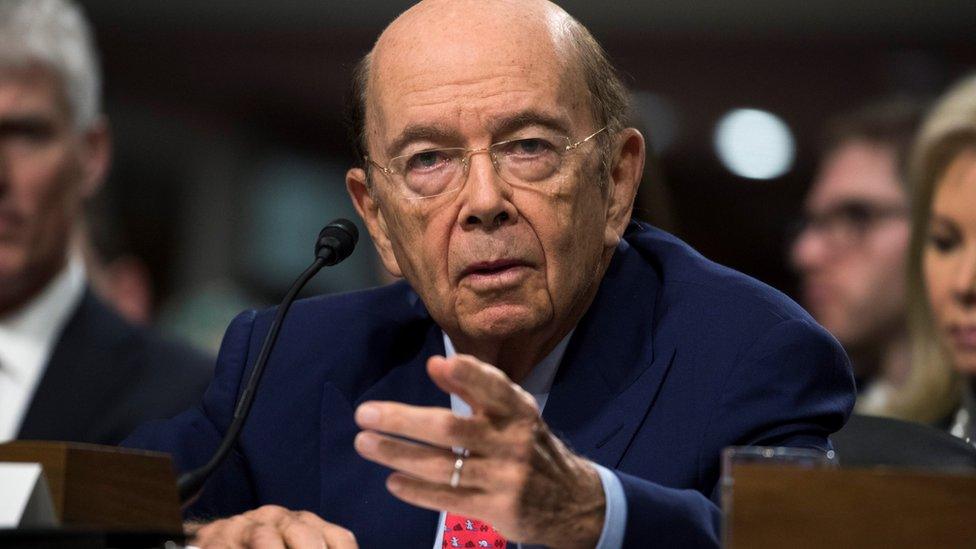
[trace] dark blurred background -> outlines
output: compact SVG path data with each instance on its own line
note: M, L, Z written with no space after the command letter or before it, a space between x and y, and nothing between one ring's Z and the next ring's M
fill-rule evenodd
M319 0L134 2L130 0L82 1L92 21L103 60L106 108L117 140L114 167L101 201L94 239L107 257L131 253L145 262L153 284L155 316L164 328L212 348L234 311L275 302L311 258L313 237L324 223L339 215L356 217L344 193L343 175L352 157L342 120L351 67L370 47L381 29L411 2L386 1L328 2ZM635 123L646 130L658 157L643 184L637 216L667 227L710 257L792 293L796 282L786 263L787 227L795 219L818 159L817 145L824 118L888 95L933 98L955 79L976 68L976 1L843 1L599 2L576 0L560 3L601 40L635 94ZM367 244L349 262L317 279L312 292L348 290L383 283L374 253Z

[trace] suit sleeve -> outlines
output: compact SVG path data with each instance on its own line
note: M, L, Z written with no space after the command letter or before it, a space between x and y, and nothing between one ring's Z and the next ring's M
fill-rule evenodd
M226 331L217 360L214 377L204 394L202 403L168 420L150 422L142 426L120 444L125 447L157 451L171 454L177 471L186 472L207 462L219 446L222 437L231 423L234 409L248 359L254 321L256 314L253 310L237 315ZM232 450L223 464L214 472L199 498L184 511L185 518L206 520L241 513L256 506L246 461L236 450Z
M721 525L719 464L722 448L735 445L780 446L811 448L826 451L830 449L829 434L843 426L853 407L855 396L853 377L848 359L839 344L818 325L802 319L789 319L781 322L759 337L741 356L728 371L702 440L698 469L703 491L670 488L615 470L623 486L627 504L627 523L623 547L719 547L721 542Z

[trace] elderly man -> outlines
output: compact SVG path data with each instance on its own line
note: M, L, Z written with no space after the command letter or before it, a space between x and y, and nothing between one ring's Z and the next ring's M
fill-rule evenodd
M836 342L794 303L762 284L709 262L667 234L629 220L643 163L645 142L636 130L624 127L625 93L598 44L580 24L548 1L431 0L412 7L387 28L359 70L362 165L349 170L345 182L388 270L407 281L359 293L296 303L269 364L238 447L187 514L199 520L237 515L196 526L196 542L204 547L240 543L318 547L354 545L350 531L364 547L499 547L519 543L565 547L714 546L719 543L719 453L724 446L754 444L829 448L828 434L842 425L853 404L853 381L846 358ZM166 423L148 426L127 444L171 452L182 470L205 462L229 424L241 382L270 323L270 312L239 315L227 331L212 384L201 407Z
M78 242L84 202L99 188L109 164L110 140L106 122L100 115L98 69L88 26L78 8L59 0L4 0L0 5L0 441L21 438L69 440L115 444L146 420L172 416L200 397L211 371L206 357L167 342L124 321L89 291Z
M835 119L828 126L828 142L819 173L812 185L805 206L805 223L793 246L792 262L801 276L804 304L818 321L840 341L851 356L858 383L857 411L872 414L891 414L898 404L892 400L896 390L908 376L911 360L906 322L905 269L909 237L908 202L904 173L909 148L922 116L923 106L904 100L891 101L869 105Z

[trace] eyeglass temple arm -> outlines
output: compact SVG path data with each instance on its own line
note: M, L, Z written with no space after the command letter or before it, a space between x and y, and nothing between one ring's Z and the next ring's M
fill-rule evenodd
M598 130L581 140L571 144L566 147L566 150L572 150L577 148L581 145L587 142L602 132L608 129L609 126L605 126Z

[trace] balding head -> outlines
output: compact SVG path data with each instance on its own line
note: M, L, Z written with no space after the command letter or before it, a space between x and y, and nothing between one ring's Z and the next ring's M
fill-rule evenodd
M522 69L529 71L545 65L558 67L563 74L562 83L580 106L589 110L595 126L609 126L608 135L624 126L628 106L626 91L603 50L586 28L558 6L545 0L518 2L503 0L429 0L416 4L391 23L378 39L372 51L362 59L354 74L350 126L356 149L357 159L360 163L368 150L366 129L377 121L379 102L376 96L376 81L394 77L387 72L418 60L432 71L456 69L445 65L450 60L458 61L475 70L484 64L499 64L516 57L531 61ZM399 74L403 77L424 78L419 74ZM605 148L610 142L601 138Z
M504 0L435 0L419 4L394 21L381 36L359 74L361 152L368 153L368 162L347 171L347 187L389 272L408 279L437 323L449 334L456 347L500 367L516 379L540 359L572 328L586 309L626 227L643 162L643 139L635 129L623 129L624 91L601 49L580 24L553 4L536 0L517 3Z

